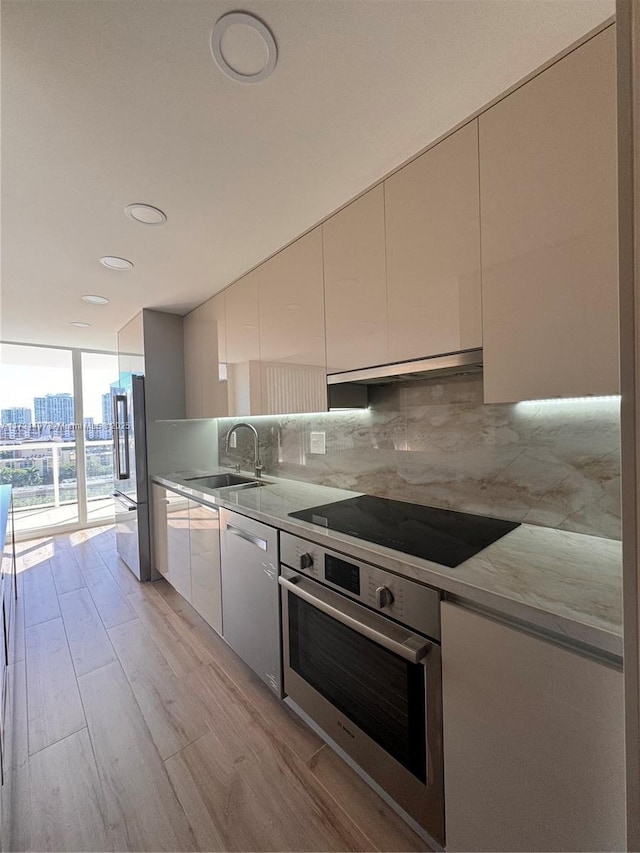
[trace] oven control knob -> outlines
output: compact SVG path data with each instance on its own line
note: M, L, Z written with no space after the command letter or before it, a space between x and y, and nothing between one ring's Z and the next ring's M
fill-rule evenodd
M314 562L312 554L306 553L300 555L300 570L308 569L312 567Z
M394 597L391 591L387 586L381 586L376 589L376 604L378 608L383 608L390 606L394 602Z

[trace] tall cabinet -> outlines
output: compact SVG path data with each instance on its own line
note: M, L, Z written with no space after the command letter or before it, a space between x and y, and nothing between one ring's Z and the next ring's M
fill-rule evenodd
M470 122L384 181L385 194L389 360L395 362L482 346L480 251L480 211L478 177L478 121Z
M619 394L618 363L616 115L615 29L612 25L479 116L482 231L482 277L485 402L505 402L542 397Z
M302 237L257 268L253 274L258 282L260 354L262 399L262 414L277 414L295 412L314 412L326 410L327 403L322 243L322 229L318 227Z
M229 414L229 395L226 332L225 294L221 292L184 317L184 358L186 413L187 418L200 418L223 417Z
M357 369L366 366L385 364L389 361L387 306L384 188L381 183L323 223L323 245L327 372L332 373Z
M247 274L224 292L225 298L227 363L228 414L237 416L258 415L262 414L262 397L261 382L259 300L258 290L260 273L256 270Z

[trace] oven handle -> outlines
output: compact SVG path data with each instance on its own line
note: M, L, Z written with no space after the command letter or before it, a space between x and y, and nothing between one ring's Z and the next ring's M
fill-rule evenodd
M410 633L411 646L405 642L400 642L379 629L365 624L324 600L320 599L302 587L301 582L295 583L280 575L279 580L280 585L290 592L347 627L368 638L411 663L418 664L426 657L432 645L430 642Z

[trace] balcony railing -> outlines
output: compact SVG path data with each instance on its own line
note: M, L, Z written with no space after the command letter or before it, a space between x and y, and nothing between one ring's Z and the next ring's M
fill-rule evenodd
M0 443L0 482L13 484L14 508L19 509L34 507L58 507L75 503L78 499L77 464L77 450L75 442L51 442ZM85 460L87 501L101 499L111 495L113 484L112 440L107 440L85 441Z

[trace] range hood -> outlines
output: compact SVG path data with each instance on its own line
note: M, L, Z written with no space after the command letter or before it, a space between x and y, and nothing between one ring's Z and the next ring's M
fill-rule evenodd
M430 379L478 372L482 370L483 360L482 349L470 349L426 358L342 372L328 374L327 381L329 388L346 384L359 385L378 385L422 379Z

